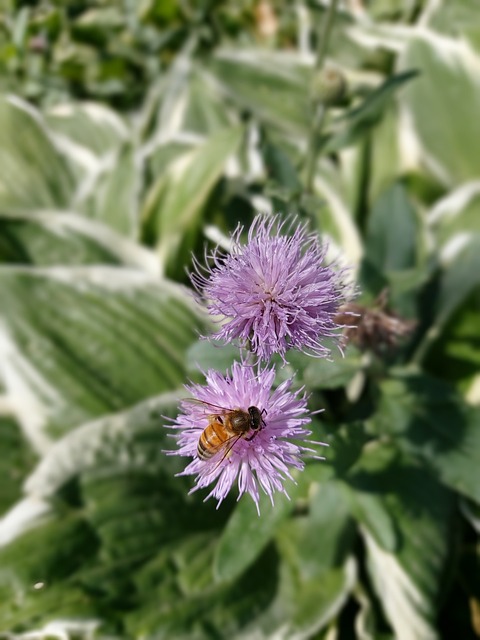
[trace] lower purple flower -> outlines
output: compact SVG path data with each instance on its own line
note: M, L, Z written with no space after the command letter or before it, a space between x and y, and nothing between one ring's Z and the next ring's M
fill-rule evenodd
M304 427L311 422L311 415L307 408L307 399L303 390L291 391L292 379L286 380L275 389L271 389L276 375L274 368L252 366L236 362L225 376L212 369L206 373L206 385L190 384L185 387L192 397L182 401L180 407L182 411L171 426L179 431L176 435L178 449L168 454L194 457L180 475L196 475L196 482L191 492L212 485L212 489L205 499L216 497L219 507L236 482L240 497L248 491L259 509L259 487L269 496L273 505L273 494L277 491L288 495L284 487L285 479L293 480L290 469L304 469L302 455L313 452L307 439L311 432Z

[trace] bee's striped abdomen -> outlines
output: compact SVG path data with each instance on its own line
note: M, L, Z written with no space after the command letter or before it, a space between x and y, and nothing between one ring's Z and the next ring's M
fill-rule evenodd
M198 441L197 450L198 457L202 460L208 460L216 454L228 439L229 435L226 431L224 425L217 421L212 421L203 431Z

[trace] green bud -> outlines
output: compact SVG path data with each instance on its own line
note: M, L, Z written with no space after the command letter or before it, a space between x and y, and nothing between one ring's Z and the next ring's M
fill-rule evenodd
M338 68L331 66L327 66L318 72L314 76L311 87L311 94L313 102L318 102L327 107L334 106L342 103L346 93L347 85L344 75Z

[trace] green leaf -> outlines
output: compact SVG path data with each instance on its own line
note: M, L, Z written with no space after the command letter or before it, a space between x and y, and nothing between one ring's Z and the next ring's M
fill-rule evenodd
M405 374L383 382L381 386L381 395L377 411L371 421L371 427L379 434L392 436L404 450L417 456L439 477L442 482L476 501L480 501L480 409L465 406L460 396L446 383L423 375Z
M335 356L333 360L320 359L309 359L304 365L303 376L303 380L309 389L335 389L347 385L362 368L362 356L354 347L350 347L346 350L344 358L339 354ZM293 364L297 364L297 358L294 359Z
M437 201L431 209L428 216L429 224L436 237L438 244L444 248L465 236L465 233L480 235L480 181L476 180L465 184L449 193L443 198Z
M332 153L354 144L378 124L386 109L389 105L396 91L418 75L418 71L412 69L389 77L377 88L370 93L361 104L345 114L334 124L338 132L333 133L328 136L322 149L323 153Z
M378 446L366 453L372 460L375 472L359 468L356 479L366 483L383 497L384 504L399 531L399 545L394 552L383 549L368 529L361 529L367 548L367 566L376 591L397 638L437 638L437 618L441 597L447 588L442 579L445 573L446 563L453 540L453 526L455 514L455 505L452 493L443 487L432 477L426 475L422 468L407 458L399 456L395 462L391 456L383 455L382 447ZM379 463L373 462L377 458Z
M29 469L34 461L34 456L27 444L24 440L20 429L13 418L6 417L0 414L0 449L2 453L0 460L0 476L2 480L0 487L0 516L4 512L20 497L23 481Z
M399 541L399 534L394 520L385 503L385 494L383 485L378 483L378 473L385 472L389 465L396 466L395 452L376 443L369 443L364 449L362 455L354 466L349 471L345 479L345 486L353 515L366 529L380 547L388 552L392 553L397 549Z
M196 342L187 350L187 369L190 377L195 378L201 375L200 371L205 371L209 369L213 369L225 373L231 366L234 361L239 359L239 350L232 345L226 344L222 344L217 341L211 341L207 339L203 339ZM201 381L205 380L202 374Z
M10 544L0 550L1 576L2 581L7 580L11 585L21 589L24 593L30 590L35 583L44 583L48 585L64 581L66 577L70 575L85 563L95 554L98 547L98 540L84 519L74 514L56 517L30 531L25 533ZM34 549L38 550L35 554Z
M402 102L411 117L415 131L424 150L424 159L433 174L446 185L458 185L466 181L478 178L478 151L476 142L480 136L480 123L478 116L480 105L480 68L476 57L466 44L459 41L440 37L428 38L420 36L411 39L406 50L399 63L402 68L418 68L421 72L421 77L407 88L402 97ZM432 105L436 106L432 112Z
M199 226L203 209L212 189L222 174L228 159L237 149L241 141L243 129L237 127L222 130L213 135L203 144L174 161L152 187L147 195L141 217L147 222L148 228L153 230L154 241L163 264L167 265L167 271L175 273L183 273L184 267L190 258L190 251L193 247L192 236Z
M32 441L43 451L48 444L49 436L64 434L74 426L99 415L122 409L150 396L177 388L185 381L185 350L196 337L200 322L192 301L184 290L171 283L129 269L94 267L36 269L17 267L1 267L0 280L4 304L0 312L4 337L2 357L0 363L9 390L23 401L19 409L23 425Z
M247 495L242 499L230 518L220 538L214 561L214 571L215 579L220 582L227 582L238 578L257 558L272 538L281 522L286 519L295 505L282 494L275 498L275 506L271 506L269 498L262 493L259 502L260 516L254 503Z
M17 98L0 98L0 165L2 169L0 177L0 206L35 208L67 208L73 195L74 184L73 177L68 165L55 146L40 116L33 108Z
M154 473L162 469L172 477L181 470L182 462L180 458L166 456L165 449L173 448L168 436L168 430L164 427L169 425L166 415L172 418L177 414L179 400L186 394L181 390L177 392L167 393L144 401L125 411L105 416L79 426L53 444L29 476L25 483L25 489L28 494L45 498L52 498L68 483L80 475L100 469L104 472L113 466L112 473L116 474L120 469L125 475L132 470L150 470ZM185 489L185 482L176 480L179 490Z
M343 566L327 570L320 577L316 576L310 579L298 574L296 566L284 560L279 566L278 585L275 597L270 605L258 610L258 614L250 623L246 631L250 633L250 638L254 633L261 638L272 639L279 637L306 639L316 637L319 631L325 628L342 610L352 591L356 578L356 564L350 557Z
M383 193L374 205L369 217L368 222L365 253L369 260L382 272L408 269L415 265L418 228L415 211L408 199L406 190L401 183L396 183Z
M269 547L240 580L232 584L213 584L209 575L208 562L211 557L212 539L187 537L174 547L168 546L142 572L142 590L141 607L126 616L127 629L130 636L166 640L173 638L193 638L200 640L226 637L230 638L241 637L255 628L258 617L274 600L277 584L278 558L273 549ZM185 570L187 563L196 564L199 569L204 564L203 588L196 588L192 594L185 583Z
M210 135L221 129L225 128L231 125L232 119L227 109L223 96L219 95L219 89L204 72L199 68L194 68L190 77L188 85L188 96L182 126L184 130L191 132L195 132L202 135Z
M302 580L308 581L316 579L321 581L324 574L333 568L343 566L351 550L355 535L354 521L351 517L349 504L342 484L333 480L313 483L310 488L309 510L307 514L288 519L279 526L275 539L283 559L291 565Z
M425 357L432 345L442 334L448 322L453 316L468 299L471 295L476 295L480 287L480 236L471 235L459 243L453 256L449 256L449 261L445 260L437 287L436 297L434 301L433 318L433 323L419 347L415 357L418 362Z

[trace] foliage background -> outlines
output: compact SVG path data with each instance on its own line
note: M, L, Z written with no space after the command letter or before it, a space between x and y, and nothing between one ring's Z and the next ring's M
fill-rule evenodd
M480 583L478 534L480 530L480 334L478 316L480 301L480 22L476 0L352 0L339 3L327 55L347 79L347 95L328 113L321 132L314 131L315 57L329 3L239 0L98 2L2 2L0 17L0 465L0 633L9 638L299 638L420 639L480 636ZM187 496L191 481L173 477L182 463L161 453L170 446L161 416L174 415L187 376L200 380L196 365L225 368L235 353L197 341L198 330L209 329L184 287L191 254L224 239L239 221L248 224L256 210L298 213L329 239L331 250L354 265L364 304L369 305L387 285L394 312L417 322L415 333L392 354L361 353L352 346L330 363L294 355L278 377L292 375L310 391L312 408L326 408L314 430L330 443L326 463L310 463L289 490L293 500L263 505L260 519L249 499L227 501L218 511L198 494ZM308 158L313 162L312 183L308 178Z

